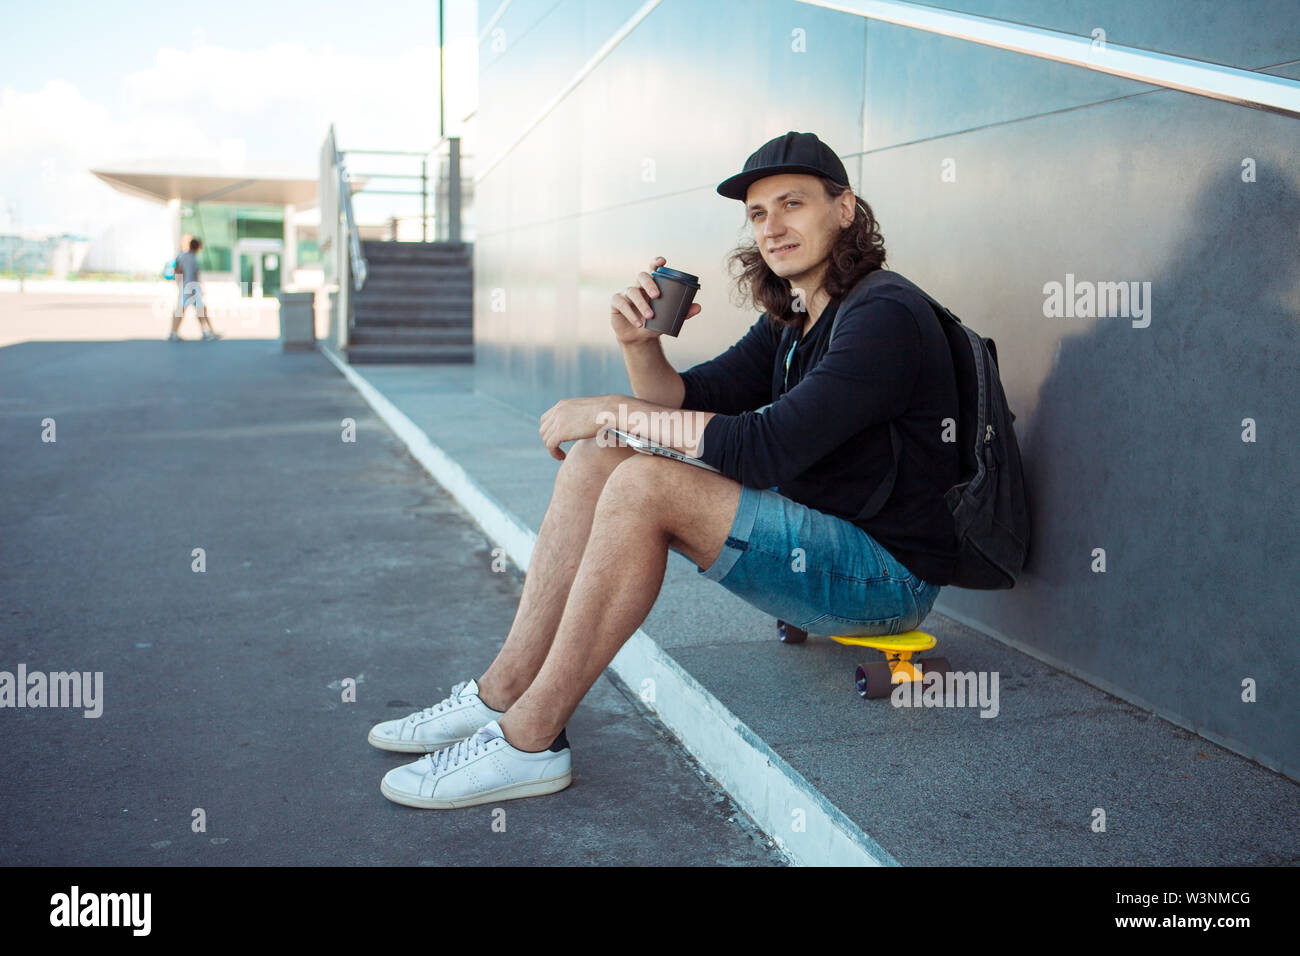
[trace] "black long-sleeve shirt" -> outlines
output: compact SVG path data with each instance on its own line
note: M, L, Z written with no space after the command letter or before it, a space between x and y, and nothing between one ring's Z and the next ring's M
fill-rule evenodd
M682 409L715 412L702 435L701 459L744 485L777 492L812 508L852 521L887 474L892 455L888 424L892 420L899 433L901 450L895 487L877 515L855 522L921 579L939 586L950 583L957 548L951 514L942 496L959 479L956 443L943 441L944 418L957 418L958 403L951 354L938 319L925 301L902 287L878 286L839 319L832 348L828 346L839 300L830 303L801 342L799 329L775 326L764 312L737 343L715 358L680 373L686 386ZM793 351L787 375L785 361L791 347Z

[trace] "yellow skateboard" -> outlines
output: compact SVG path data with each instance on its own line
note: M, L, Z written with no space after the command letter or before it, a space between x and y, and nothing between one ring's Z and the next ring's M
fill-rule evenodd
M868 647L884 652L886 660L863 663L856 669L856 686L862 698L875 699L889 697L895 684L922 680L925 674L934 673L944 674L949 671L949 662L944 658L913 658L914 654L933 649L937 640L930 634L918 630L895 635L841 636L830 635L830 639L844 645ZM807 638L807 632L778 620L778 633L784 643L803 643Z

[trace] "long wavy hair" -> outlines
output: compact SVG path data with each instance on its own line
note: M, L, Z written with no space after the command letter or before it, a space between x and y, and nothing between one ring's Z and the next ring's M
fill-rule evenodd
M733 275L740 308L751 307L767 313L770 322L777 327L802 325L807 312L794 310L795 297L790 281L774 273L763 258L761 250L751 236L750 240L732 250L727 257L728 272ZM870 206L855 193L856 212L852 224L840 232L829 253L829 261L822 287L832 300L844 295L864 276L884 266L886 254L883 238ZM850 189L827 177L819 177L827 200L834 200Z

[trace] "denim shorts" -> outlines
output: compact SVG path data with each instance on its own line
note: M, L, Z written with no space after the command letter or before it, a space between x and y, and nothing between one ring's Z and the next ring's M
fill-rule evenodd
M878 635L902 633L917 628L933 606L941 587L922 580L901 564L869 534L848 521L802 505L773 491L744 487L728 538L717 560L699 572L757 608L811 633L827 635Z

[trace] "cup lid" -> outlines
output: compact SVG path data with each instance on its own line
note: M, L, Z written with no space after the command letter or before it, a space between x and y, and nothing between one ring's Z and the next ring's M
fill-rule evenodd
M663 266L657 268L653 274L657 275L689 285L699 287L698 276L676 270Z

